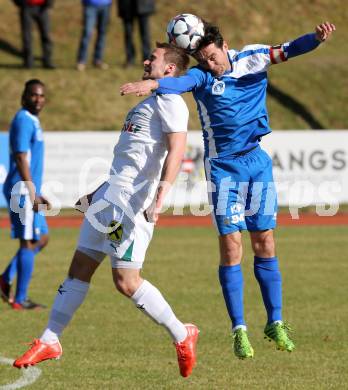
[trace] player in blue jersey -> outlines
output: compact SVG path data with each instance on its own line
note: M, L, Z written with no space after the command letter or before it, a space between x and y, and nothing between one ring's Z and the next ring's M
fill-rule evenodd
M16 310L41 308L45 306L34 302L28 298L27 293L33 271L35 255L48 244L48 227L44 216L38 212L41 206L49 208L50 204L41 194L41 188L43 169L44 151L43 132L38 117L45 103L45 85L39 80L33 79L26 82L22 97L22 107L13 118L9 132L10 156L9 172L5 182L3 191L8 204L9 212L12 228L11 237L19 240L19 248L16 254L0 278L0 290L2 298L11 304L12 308ZM10 299L10 292L11 284L17 273L17 284L14 299Z
M273 180L271 158L260 148L259 143L262 137L271 132L266 105L267 71L270 65L284 62L291 58L311 51L328 38L335 29L333 24L327 22L316 26L314 33L302 36L290 42L275 46L255 44L244 47L241 51L229 50L217 27L209 24L205 24L205 33L194 55L199 64L180 77L151 80L125 84L121 88L121 94L134 93L139 96L145 95L156 89L158 93L180 93L191 91L196 101L203 131L205 151L205 168L207 180L211 182L210 200L213 210L213 219L219 233L220 257L219 278L227 308L232 324L235 355L241 359L253 357L254 352L248 338L243 306L243 278L240 265L242 258L242 230L249 230L254 256L254 267L255 275L260 287L267 315L267 323L264 331L267 337L275 341L277 348L291 352L296 347L289 336L289 328L282 320L282 283L275 248L273 233L276 224L277 198Z

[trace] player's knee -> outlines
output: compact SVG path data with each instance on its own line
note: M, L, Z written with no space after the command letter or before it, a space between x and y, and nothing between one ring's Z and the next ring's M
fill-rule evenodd
M119 268L113 268L112 275L113 273L113 279L116 289L122 294L130 298L137 290L141 284L142 280L140 276L139 270L135 270Z
M225 248L225 250L221 251L221 264L224 265L236 265L240 263L241 261L241 252L242 252L241 248L235 247L227 247L229 248Z
M114 278L114 283L117 290L122 294L128 297L131 297L137 289L134 287L134 283L130 279L118 278Z
M259 235L258 237L253 239L252 244L255 255L259 257L263 257L266 258L275 256L275 244L273 236L269 234Z
M44 235L46 236L42 236L40 239L40 243L39 244L41 248L42 249L47 246L47 245L49 241L49 237L48 235Z
M75 278L85 282L89 283L95 271L99 265L99 263L81 252L77 250L74 255L72 262L69 269L68 276L71 278Z
M220 236L220 261L221 265L236 265L241 262L242 252L242 243L239 235L231 234L232 235Z

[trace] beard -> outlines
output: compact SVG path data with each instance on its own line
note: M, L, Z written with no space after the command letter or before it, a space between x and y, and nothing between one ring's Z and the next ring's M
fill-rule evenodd
M142 78L144 80L152 79L153 77L151 75L151 69L147 68L145 68L144 71Z

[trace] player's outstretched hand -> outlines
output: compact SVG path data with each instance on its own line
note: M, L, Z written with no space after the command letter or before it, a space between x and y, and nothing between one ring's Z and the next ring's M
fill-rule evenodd
M155 80L144 80L139 82L127 83L125 84L120 87L120 93L121 95L134 94L137 96L145 96L151 94L153 90L157 89L158 87L158 82Z
M325 22L316 26L315 31L316 35L316 39L322 42L324 42L332 33L332 32L336 30L336 29L335 25L329 22Z
M48 200L42 196L36 195L35 194L35 198L33 202L33 209L35 212L51 210L52 206Z

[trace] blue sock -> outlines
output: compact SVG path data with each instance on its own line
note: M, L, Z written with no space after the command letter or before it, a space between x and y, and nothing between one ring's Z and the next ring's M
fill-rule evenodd
M17 272L17 262L18 250L16 254L12 259L2 275L2 276L6 283L12 284ZM34 255L41 251L42 247L38 246L33 251Z
M281 275L279 270L278 259L277 257L267 258L262 258L255 256L254 259L254 274L260 286L261 291L268 318L268 323L271 323L275 321L282 320L282 284Z
M232 327L239 325L245 325L244 317L243 296L243 277L240 264L239 265L229 266L219 266L219 278L223 293L227 309L232 322Z
M17 266L18 250L16 254L12 259L6 269L2 275L3 279L8 283L11 284L17 272Z
M22 303L27 297L27 292L31 278L34 266L34 252L30 249L26 248L22 248L18 251L17 260L17 285L15 298L15 302Z

